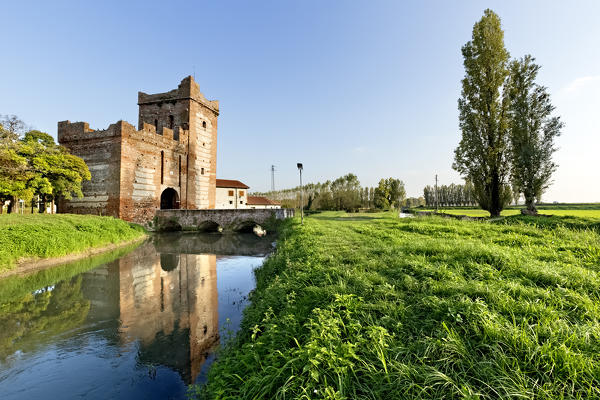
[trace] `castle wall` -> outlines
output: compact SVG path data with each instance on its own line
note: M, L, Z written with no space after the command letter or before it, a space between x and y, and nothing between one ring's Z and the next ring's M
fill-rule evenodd
M75 196L72 200L66 201L61 199L58 203L58 212L63 213L89 214L104 215L119 217L120 199L120 180L121 136L120 123L112 124L108 129L96 131L89 129L89 125L83 122L73 123L63 121L58 123L58 138L60 143L72 153L82 158L87 164L91 174L91 180L83 182L82 189L84 197L80 199Z

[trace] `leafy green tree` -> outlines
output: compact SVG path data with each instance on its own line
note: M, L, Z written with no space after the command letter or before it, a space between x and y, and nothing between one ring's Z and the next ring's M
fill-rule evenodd
M560 134L563 124L557 116L551 116L555 108L551 103L549 94L546 88L535 83L540 66L535 64L535 60L532 56L528 55L518 60L514 60L510 66L511 77L510 94L510 110L511 124L510 135L512 147L512 183L516 193L523 193L527 210L533 213L537 212L535 202L548 187L551 181L551 177L557 166L552 159L552 155L556 151L555 140Z
M374 189L374 203L376 208L383 209L387 209L390 207L390 203L388 199L389 197L389 189L386 183L386 180L382 178L379 182L378 186Z
M490 212L492 217L499 216L501 211L510 201L511 193L507 183L510 173L510 147L507 86L509 74L508 66L509 54L504 45L504 35L498 15L487 9L480 21L473 26L472 39L463 46L462 53L464 60L465 76L462 82L462 92L458 104L460 124L462 138L456 150L453 168L472 182L476 199L481 207Z
M354 211L360 208L360 189L361 191L360 183L357 176L351 173L332 181L331 188L334 201L338 210Z
M5 200L10 200L9 212L19 198L29 202L36 193L44 203L49 200L53 201L60 196L70 200L74 194L79 197L83 196L81 188L82 182L91 178L88 167L82 159L70 154L64 147L57 145L52 137L46 133L35 130L31 130L22 135L21 131L26 124L14 116L4 118L0 124L0 204L4 204Z
M375 188L374 195L375 207L382 209L387 209L391 207L396 208L400 208L406 195L404 184L401 180L389 177L391 178L380 180L377 188Z
M32 178L33 174L29 171L27 159L18 153L20 146L18 140L20 130L24 127L24 123L15 116L6 116L0 120L0 213L2 213L5 201L11 201L7 212L11 212L17 198L21 198L25 200L30 200L33 195L33 190L27 186L28 180Z
M29 168L36 173L28 182L28 186L41 198L43 203L49 200L53 201L60 196L70 200L74 194L79 198L83 197L81 186L83 181L92 178L88 168L82 159L67 152L65 148L56 144L51 136L43 132L34 130L26 133L21 141L20 153L28 159Z

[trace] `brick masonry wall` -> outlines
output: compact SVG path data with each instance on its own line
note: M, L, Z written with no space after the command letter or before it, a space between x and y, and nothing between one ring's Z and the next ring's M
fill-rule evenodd
M177 192L179 200L185 197L185 184L187 179L186 168L186 162L188 133L178 128L179 134L179 140L174 140L172 130L164 128L163 135L157 135L153 125L144 124L144 129L138 132L131 124L124 131L122 138L121 171L121 205L120 214L123 219L141 223L153 218L156 209L160 208L160 196L165 189L172 188Z
M61 121L58 126L58 141L72 153L82 158L87 164L91 174L91 180L83 183L82 188L85 197L80 199L76 197L69 201L62 200L58 201L58 212L65 213L70 213L104 215L119 217L120 189L119 184L120 176L121 136L120 123L113 124L106 130L95 131L90 129L87 123L71 123L67 121Z

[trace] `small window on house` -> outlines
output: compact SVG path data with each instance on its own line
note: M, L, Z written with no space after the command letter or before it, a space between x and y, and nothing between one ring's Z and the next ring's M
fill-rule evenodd
M233 201L231 200L230 199L229 204L233 204Z
M171 115L169 115L169 128L172 129L173 129L174 125L174 117Z
M204 169L202 166L201 170L201 174L204 175Z
M204 120L202 123L202 127L205 128L206 128L206 123Z
M240 204L243 204L243 201L240 201Z
M229 196L233 196L234 195L234 191L233 190L229 190L228 193Z
M242 197L244 196L244 191L239 191L239 196Z

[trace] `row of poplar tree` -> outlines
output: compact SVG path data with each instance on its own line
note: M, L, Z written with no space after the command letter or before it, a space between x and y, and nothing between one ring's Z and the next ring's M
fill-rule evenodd
M426 186L424 189L424 199L426 207L434 207L436 204L436 200L438 206L471 206L477 204L474 194L473 186L469 181L465 185L454 184L437 186L437 197L436 194L435 187L431 186Z
M535 203L551 183L551 177L557 166L551 158L556 149L555 140L564 126L559 117L553 115L554 109L547 88L535 83L540 68L530 54L518 59L512 59L504 44L504 37L499 16L488 9L473 28L472 39L462 47L465 71L461 95L458 101L459 121L462 138L455 152L453 167L468 181L472 182L474 198L480 207L490 212L491 216L498 216L503 208L509 204L515 193L523 195L528 210L535 214Z
M361 208L365 209L370 208L382 209L399 208L404 204L406 194L404 184L400 179L393 178L381 179L376 187L362 187L356 175L351 173L331 181L320 183L310 183L300 187L260 193L253 193L281 202L283 207L298 208L302 199L304 209L309 210L335 210L356 211ZM303 189L303 196L299 195Z
M72 196L83 197L81 186L83 181L91 178L88 167L82 159L69 153L64 147L56 144L52 136L44 132L27 129L25 124L20 119L13 115L0 118L0 214L8 202L8 212L13 212L19 199L31 204L32 211L36 200L40 212L45 212L47 203L51 203L53 207L55 201L59 196L70 200Z

